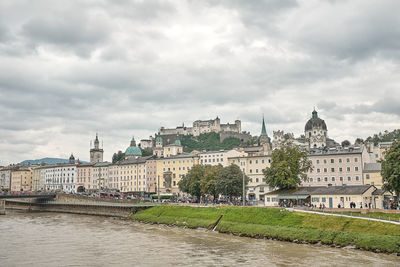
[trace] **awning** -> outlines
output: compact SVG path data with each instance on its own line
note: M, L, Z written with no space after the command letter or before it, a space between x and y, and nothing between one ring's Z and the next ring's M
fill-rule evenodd
M278 197L276 198L281 199L305 199L311 195L305 194L298 194L296 195L278 195Z

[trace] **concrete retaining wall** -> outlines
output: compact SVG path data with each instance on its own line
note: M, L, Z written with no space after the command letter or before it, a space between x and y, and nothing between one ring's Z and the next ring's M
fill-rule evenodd
M114 205L87 203L59 203L55 202L39 203L26 202L18 200L7 200L6 205L7 209L14 209L30 211L40 211L68 213L80 214L91 215L108 216L117 217L127 217L139 211L152 207L153 206L140 206L118 205Z

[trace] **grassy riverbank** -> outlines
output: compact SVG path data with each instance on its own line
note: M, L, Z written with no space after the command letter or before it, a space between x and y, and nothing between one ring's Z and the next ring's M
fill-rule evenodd
M392 224L351 218L286 211L272 208L240 207L206 207L208 208L173 206L161 206L147 209L132 215L132 219L144 222L181 226L192 228L204 228L211 229L222 213L223 216L215 230L224 233L229 233L253 237L262 237L295 242L318 243L340 246L354 246L361 249L394 253L400 253L400 226Z

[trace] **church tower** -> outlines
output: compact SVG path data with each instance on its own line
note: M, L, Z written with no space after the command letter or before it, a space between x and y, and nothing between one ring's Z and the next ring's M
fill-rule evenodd
M263 115L262 125L262 128L260 137L259 138L259 145L264 147L263 148L264 152L269 152L271 149L270 142L270 138L268 136L266 129L264 117Z
M308 144L310 149L315 148L324 148L327 144L327 127L325 121L318 117L317 111L314 109L312 113L312 118L310 118L307 122L305 126L305 137L306 141Z
M104 162L103 161L103 153L104 153L103 149L100 149L99 146L99 142L98 135L96 132L96 137L94 141L94 147L90 149L90 163Z

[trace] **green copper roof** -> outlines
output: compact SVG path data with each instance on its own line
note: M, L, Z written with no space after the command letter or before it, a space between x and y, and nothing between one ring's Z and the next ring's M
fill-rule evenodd
M156 141L157 142L162 142L163 140L161 136L159 136L161 135L157 136Z
M141 149L135 146L131 146L126 149L125 154L127 156L142 156L142 152Z
M267 134L265 124L264 118L263 116L262 124L262 128L261 135L263 136L267 136Z
M179 138L178 134L174 143L176 145L182 146L181 145L181 143L179 139Z
M98 136L96 132L96 137L94 142L97 143L99 143Z

